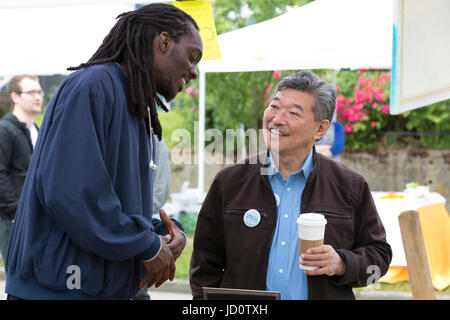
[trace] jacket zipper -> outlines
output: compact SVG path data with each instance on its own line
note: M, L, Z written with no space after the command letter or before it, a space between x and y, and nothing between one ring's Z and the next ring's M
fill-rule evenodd
M314 211L314 212L322 214L326 216L341 218L351 218L351 215L349 214L339 214L330 212L322 211Z

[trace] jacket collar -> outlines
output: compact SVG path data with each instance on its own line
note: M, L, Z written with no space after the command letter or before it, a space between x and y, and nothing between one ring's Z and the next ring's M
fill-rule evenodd
M12 112L8 112L2 119L6 119L5 120L10 122L11 123L19 129L23 131L29 142L33 150L33 148L31 140L31 136L30 131L27 127L25 123L21 122ZM39 130L35 123L34 125L38 131Z
M9 121L15 125L16 126L23 129L28 129L25 123L21 122L12 112L9 112L2 118Z

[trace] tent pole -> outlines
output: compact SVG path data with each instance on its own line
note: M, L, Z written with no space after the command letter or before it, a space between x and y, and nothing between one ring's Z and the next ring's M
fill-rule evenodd
M204 148L205 136L205 101L206 83L206 79L205 72L200 71L199 80L199 124L198 132L199 130L198 145L198 182L199 200L201 201L203 197L204 187L204 162L205 152Z

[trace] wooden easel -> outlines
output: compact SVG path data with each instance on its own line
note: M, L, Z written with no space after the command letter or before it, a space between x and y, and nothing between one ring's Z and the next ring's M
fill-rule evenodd
M436 300L434 289L432 282L430 269L428 261L427 254L418 212L413 210L402 212L399 216L399 222L404 250L407 262L407 268L409 276L413 298L415 300Z

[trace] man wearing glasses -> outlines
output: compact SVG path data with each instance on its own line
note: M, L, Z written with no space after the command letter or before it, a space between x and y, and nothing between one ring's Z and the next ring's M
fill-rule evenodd
M34 122L34 117L42 111L43 93L37 76L29 75L19 75L13 77L8 85L8 93L13 105L13 111L6 114L0 121L0 252L4 261L6 258L7 250L13 222L22 188L25 180L31 157L38 135L38 128Z

